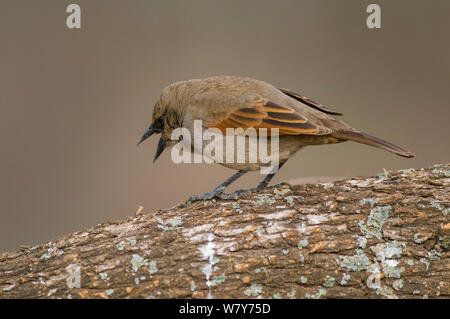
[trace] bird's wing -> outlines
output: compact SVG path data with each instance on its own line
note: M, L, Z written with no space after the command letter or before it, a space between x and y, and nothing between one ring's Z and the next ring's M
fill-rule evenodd
M311 107L328 114L337 115L343 115L342 113L336 112L321 104L311 100L305 96L303 96L299 94L284 88L279 88L280 91L300 102Z
M214 117L214 121L210 121L206 128L218 128L226 135L226 128L241 128L245 130L249 128L254 128L259 136L259 129L267 129L267 135L270 136L272 128L279 128L278 135L327 135L331 133L332 129L313 123L306 116L291 108L277 104L267 99L256 97L241 103L232 104L225 108L216 108L208 107L209 118Z

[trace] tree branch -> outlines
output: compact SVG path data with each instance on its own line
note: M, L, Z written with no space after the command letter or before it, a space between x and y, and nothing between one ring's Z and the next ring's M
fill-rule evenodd
M411 169L364 178L355 178L313 185L281 185L253 193L237 201L209 201L179 206L147 215L139 214L123 221L103 224L71 234L43 245L26 248L14 253L5 253L0 256L0 298L252 298L260 296L266 298L448 298L450 294L450 265L449 261L450 163L416 171Z

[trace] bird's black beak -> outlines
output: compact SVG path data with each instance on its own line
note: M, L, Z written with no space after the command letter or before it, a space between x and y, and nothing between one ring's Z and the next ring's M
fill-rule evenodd
M153 162L155 162L159 157L164 150L165 148L165 140L161 137L159 140Z
M154 131L153 127L148 127L150 128L146 131L137 144L138 145L140 144L154 133L155 133L155 129Z
M153 162L155 162L159 157L164 150L165 148L165 140L161 137L159 140ZM159 131L154 129L155 128L150 127L144 134L141 138L137 144L138 145L140 144L149 137L155 133L160 133Z
M164 129L164 119L161 115L161 117L151 125L141 138L137 144L138 145L155 133L162 133ZM153 162L155 162L159 157L164 150L166 146L165 140L164 140L162 136L159 140Z

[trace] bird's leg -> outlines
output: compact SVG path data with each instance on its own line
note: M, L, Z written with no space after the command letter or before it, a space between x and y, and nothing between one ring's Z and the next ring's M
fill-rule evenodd
M239 170L239 171L222 183L218 186L212 191L204 194L202 195L192 195L189 199L190 202L192 202L200 200L211 199L217 196L221 198L221 197L223 190L231 184L240 177L244 175L244 174L248 172L247 170Z
M283 166L285 162L282 163L281 162L276 172L269 174L257 185L256 189L261 189L267 187L267 186L279 170Z
M256 187L248 189L244 189L238 190L232 193L227 194L221 193L221 194L217 196L223 199L236 199L241 195L252 191L259 190L265 188L269 184L272 179L286 162L285 160L284 162L280 163L277 170L274 172L266 175L266 176Z

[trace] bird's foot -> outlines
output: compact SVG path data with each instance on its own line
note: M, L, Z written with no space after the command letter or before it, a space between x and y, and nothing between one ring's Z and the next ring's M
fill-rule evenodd
M243 196L248 194L249 193L258 189L259 188L251 188L249 189L243 189L237 190L231 193L223 193L219 195L219 198L228 200L231 199L236 200Z
M193 202L206 200L210 200L214 198L220 194L217 192L211 191L213 192L208 192L202 195L194 195L190 196L189 200L188 201L192 203Z
M224 193L221 191L214 191L206 193L202 195L193 195L189 198L189 202L192 202L206 200L210 200L215 198L227 200L236 200L245 195L246 195L251 192L263 189L265 187L253 187L255 188L243 189L237 190L231 193Z
M256 187L247 189L241 189L236 191L232 193L222 193L216 194L216 197L222 199L233 199L235 200L245 195L246 196L250 193L255 191L259 191L264 189L283 188L291 188L290 184L286 182L282 182L278 184L272 186L268 186L265 184L260 184Z
M271 186L268 186L268 181L262 181L257 187L246 189L241 189L231 193L223 193L224 188L221 184L215 189L202 195L192 195L188 201L192 203L193 202L207 200L211 200L215 198L227 200L237 200L238 198L248 194L248 193L264 189L281 188L291 188L291 185L289 183L283 182L279 184Z

